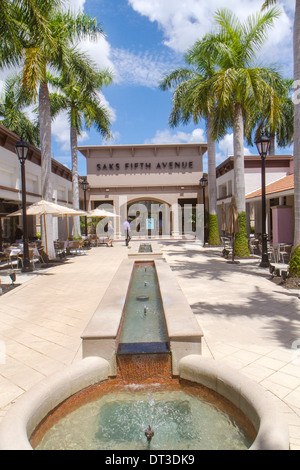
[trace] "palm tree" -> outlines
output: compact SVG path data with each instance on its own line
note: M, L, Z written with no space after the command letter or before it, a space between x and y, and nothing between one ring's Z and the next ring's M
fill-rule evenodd
M42 197L46 200L52 200L51 159L51 118L47 71L49 67L57 71L70 70L83 86L88 77L81 73L83 62L73 42L85 37L96 39L102 31L96 20L81 13L76 15L68 11L63 11L58 8L57 1L32 0L37 12L44 18L47 26L47 33L41 35L36 33L42 31L39 27L35 29L31 21L26 15L23 19L29 22L25 24L25 42L20 49L20 53L15 59L22 68L21 78L24 91L32 96L32 100L38 98L42 167ZM53 243L53 235L51 231L52 224L47 223L47 232L50 260L56 256Z
M264 106L264 101L268 96L268 104L275 119L279 111L279 99L273 86L278 76L274 70L267 68L255 67L253 64L256 52L262 45L266 37L268 29L273 26L274 21L279 15L279 11L273 8L263 14L262 13L249 17L243 25L233 13L225 9L217 11L215 16L216 22L219 27L219 34L215 36L215 47L218 52L217 62L220 69L212 76L210 85L217 103L216 122L224 120L225 115L232 116L234 140L234 189L239 217L240 231L235 240L235 254L242 257L249 255L246 227L245 195L244 160L244 124L258 104Z
M40 141L38 120L37 116L33 123L25 109L30 105L30 100L22 91L20 84L20 77L16 75L6 79L4 90L0 99L0 123L18 135L23 137L26 141L39 148Z
M59 6L62 2L61 0L48 0L42 2L38 0L15 0L13 1L5 0L0 1L0 38L1 42L0 57L0 66L13 65L18 63L18 59L24 47L29 47L32 41L32 34L37 38L40 36L46 36L51 40L47 17L48 11L55 6ZM28 36L28 31L32 32Z
M89 77L89 82L84 88L80 86L74 76L66 73L57 78L52 77L51 83L59 89L59 93L53 93L50 95L51 107L51 114L53 118L61 111L67 111L70 125L70 137L72 160L72 179L73 205L75 209L79 209L79 189L78 166L78 148L77 141L82 132L84 125L89 129L94 125L99 133L105 138L112 137L109 129L110 123L110 117L108 112L102 104L99 93L104 85L109 85L112 81L112 75L108 70L98 72L95 65L86 60L86 68L90 70L85 72ZM81 237L79 216L74 218L73 237Z
M198 124L199 120L204 118L206 122L208 149L208 180L209 202L209 243L213 245L220 245L220 239L218 227L217 206L216 173L216 152L215 145L216 137L213 131L213 117L215 110L215 103L214 98L211 94L210 89L207 85L208 81L215 72L215 65L213 51L209 51L210 41L211 35L206 35L202 41L197 41L191 49L187 51L184 57L185 61L189 67L175 70L164 78L159 85L162 90L168 90L175 87L173 95L173 106L168 123L172 127L177 127L180 123L185 124L193 120L194 124ZM221 125L216 136L220 138L225 134L225 127L221 130Z
M269 154L271 155L275 155L275 142L279 147L283 148L293 143L294 133L294 105L292 100L289 95L292 89L293 83L292 79L280 79L274 85L280 100L279 112L277 116L278 121L274 121L274 116L269 114L272 110L268 103L270 100L266 96L264 108L258 107L251 115L245 133L248 145L253 145L253 140L255 140L261 136L263 130L267 131L271 140ZM254 133L254 139L252 138Z
M300 108L299 103L294 102L294 243L294 248L299 247L300 245ZM294 34L293 43L294 67L294 83L296 88L300 82L300 0L295 0ZM276 3L276 0L266 0L263 5L263 10Z

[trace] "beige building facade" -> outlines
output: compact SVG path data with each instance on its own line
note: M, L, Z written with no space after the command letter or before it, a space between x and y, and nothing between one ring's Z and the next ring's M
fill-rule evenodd
M21 208L22 200L22 191L20 163L16 153L15 145L20 139L20 137L0 124L0 248L2 245L2 241L6 243L11 243L15 241L15 233L17 225L22 226L22 216L16 217L8 217L9 214ZM42 198L42 194L41 151L30 144L27 159L25 164L26 180L26 197L27 205L33 204ZM65 166L52 158L52 174L53 202L63 205L72 205L72 172ZM53 230L54 238L59 238L66 239L67 236L64 219L53 217ZM39 217L27 216L29 238L35 238L38 232L41 230Z
M123 224L125 220L129 219L133 236L150 238L159 236L175 238L195 234L198 238L203 239L203 212L202 189L199 185L199 181L203 175L203 156L207 149L207 143L187 144L89 146L79 147L79 151L84 155L87 161L87 178L89 185L87 196L87 209L90 210L100 206L116 213L119 217L114 219L115 238L120 238L124 237ZM104 219L103 225L104 231L106 222Z

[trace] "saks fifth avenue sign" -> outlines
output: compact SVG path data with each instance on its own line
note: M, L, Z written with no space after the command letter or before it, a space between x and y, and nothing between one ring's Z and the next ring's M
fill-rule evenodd
M98 171L106 172L109 171L118 171L122 170L127 171L137 171L142 170L140 171L165 170L184 170L193 169L193 161L185 162L175 162L169 161L171 162L145 162L125 163L122 165L119 163L98 163L96 166Z

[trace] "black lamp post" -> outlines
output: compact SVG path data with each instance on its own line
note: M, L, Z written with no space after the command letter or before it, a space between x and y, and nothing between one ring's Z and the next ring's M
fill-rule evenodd
M86 193L88 189L89 184L87 180L88 179L84 179L83 181L82 179L82 186L84 194L84 210L87 211L87 204L86 197ZM85 236L87 236L87 218L85 215Z
M27 220L26 209L26 190L25 167L25 163L29 149L29 145L21 137L21 140L17 142L15 146L16 150L21 166L21 173L22 195L22 204L23 226L23 263L22 272L30 272L34 270L31 266L29 257L28 242Z
M202 187L203 193L203 197L204 215L204 239L203 246L205 245L206 237L206 218L205 211L206 213L205 204L205 189L208 183L208 182L207 178L203 175L199 182L201 187Z
M269 150L270 146L270 138L263 132L260 138L256 140L255 144L256 144L259 153L261 157L262 165L261 173L262 187L262 256L260 266L263 267L269 267L269 262L267 246L266 221L266 202L265 179L265 160Z

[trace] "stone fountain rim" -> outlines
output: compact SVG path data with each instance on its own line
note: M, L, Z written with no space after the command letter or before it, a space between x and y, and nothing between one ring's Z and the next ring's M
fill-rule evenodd
M289 450L289 439L288 426L281 416L271 396L266 394L263 388L220 362L197 355L190 355L181 359L179 363L179 377L206 386L228 399L244 412L257 430L257 437L249 450ZM33 432L41 422L52 410L69 397L86 388L109 378L109 362L100 357L88 357L44 379L31 389L24 393L8 411L0 423L0 450L33 450L29 440Z

